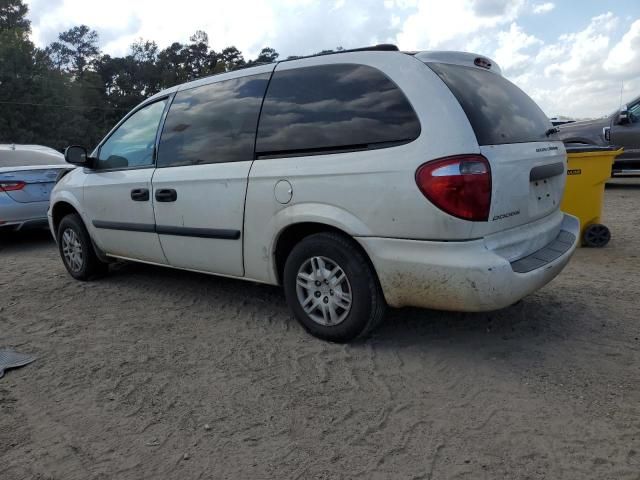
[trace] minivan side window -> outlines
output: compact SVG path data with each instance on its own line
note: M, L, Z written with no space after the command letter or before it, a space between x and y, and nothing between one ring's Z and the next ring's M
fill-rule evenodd
M256 152L258 156L303 155L385 147L410 142L419 136L421 129L416 113L400 88L382 72L370 66L351 64L333 64L277 71L273 75L265 99L258 129Z
M160 140L157 163L158 167L177 166L253 160L255 135L260 108L270 75L267 73L221 81L178 92L170 107Z
M152 166L154 162L153 156L158 126L168 99L164 99L141 108L134 113L119 126L100 148L95 168L100 169L130 168L137 167Z

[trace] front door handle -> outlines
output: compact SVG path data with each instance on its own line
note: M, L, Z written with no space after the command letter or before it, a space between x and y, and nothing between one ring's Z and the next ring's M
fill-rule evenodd
M176 190L172 189L160 189L155 192L155 197L156 201L161 202L175 202L177 199L177 194Z
M138 188L140 189L135 189L131 190L131 199L134 201L147 201L150 199L149 190L145 188Z

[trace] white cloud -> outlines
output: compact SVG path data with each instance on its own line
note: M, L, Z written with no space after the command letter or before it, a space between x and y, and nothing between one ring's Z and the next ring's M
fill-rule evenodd
M398 41L406 50L445 48L450 49L460 49L473 39L475 33L487 30L503 24L509 23L517 17L524 4L524 0L449 0L445 2L438 0L417 0L416 5L417 11L407 18L398 36Z
M58 33L76 25L85 24L97 30L100 35L102 50L112 55L121 55L127 52L131 43L140 38L155 40L162 49L174 41L185 42L198 29L206 31L215 50L235 44L247 57L255 56L263 46L272 46L285 55L302 55L337 46L355 47L370 43L394 41L400 21L393 27L390 12L383 8L383 0L363 0L356 2L335 0L330 3L323 0L276 0L269 2L254 0L215 1L201 0L181 0L178 8L160 8L157 0L111 0L107 3L79 0L28 0L31 10L33 37L36 44L43 46L55 40Z
M587 28L579 32L560 36L557 51L562 54L562 58L556 63L551 64L545 68L545 76L558 76L567 81L573 81L588 80L602 68L602 60L608 53L610 42L610 35L618 23L618 18L609 12L593 18Z
M631 26L628 32L623 36L622 40L611 49L604 63L604 69L613 74L635 77L640 76L640 20L636 20Z
M640 19L633 23L619 42L612 46L612 39L618 31L620 19L610 12L592 18L587 26L582 30L561 35L556 42L543 45L535 57L531 59L531 65L524 74L516 76L513 80L533 97L549 115L561 114L579 117L592 117L604 115L611 112L618 106L621 85L624 81L625 93L622 97L636 96L640 88Z
M533 6L532 10L534 14L542 14L547 13L555 9L555 4L550 2L545 2L547 3L537 4L533 5Z
M508 31L499 32L497 36L498 40L498 47L495 51L494 56L496 61L507 75L520 69L526 69L531 67L531 60L534 56L531 50L545 43L535 36L526 34L514 21L510 26Z

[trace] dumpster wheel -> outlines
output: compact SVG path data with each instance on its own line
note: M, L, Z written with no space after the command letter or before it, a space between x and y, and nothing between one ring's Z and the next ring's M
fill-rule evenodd
M599 224L592 224L587 227L584 231L583 236L583 244L588 247L594 247L598 248L603 247L608 243L611 237L610 230L605 225Z

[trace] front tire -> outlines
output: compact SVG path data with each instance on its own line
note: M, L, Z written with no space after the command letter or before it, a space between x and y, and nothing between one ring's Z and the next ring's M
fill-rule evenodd
M75 279L84 281L104 275L108 269L108 264L100 261L96 254L89 234L81 218L78 214L71 214L64 217L58 226L57 239L60 254L64 265L70 275Z
M308 236L295 246L286 260L283 281L286 299L293 314L307 332L321 339L339 343L345 343L368 334L384 319L386 304L376 275L368 260L352 240L340 234L327 232Z

